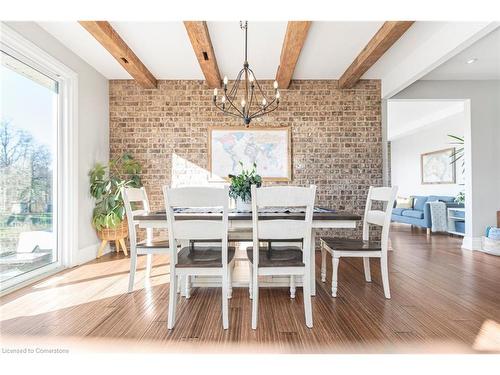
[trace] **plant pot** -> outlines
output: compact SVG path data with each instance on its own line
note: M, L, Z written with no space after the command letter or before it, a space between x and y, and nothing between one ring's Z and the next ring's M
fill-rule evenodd
M113 228L106 228L100 231L97 231L97 235L101 240L112 241L123 239L127 237L128 235L128 225L127 220L123 220L117 227Z
M236 200L236 210L239 211L251 211L251 202L244 202L239 196Z

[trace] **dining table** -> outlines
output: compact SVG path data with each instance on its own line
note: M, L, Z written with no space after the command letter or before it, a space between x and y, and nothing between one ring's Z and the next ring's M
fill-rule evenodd
M348 228L355 229L358 221L362 219L359 215L323 207L315 207L313 213L311 243L310 273L311 281L311 295L316 295L315 274L315 267L316 231L323 229L343 229ZM243 211L232 208L228 214L228 224L230 233L234 235L241 234L242 242L251 238L252 224L252 212L248 210ZM216 220L221 218L221 212L215 209L185 207L174 210L175 220ZM139 228L168 230L165 210L145 212L134 216L134 221L139 224ZM305 212L300 208L290 207L285 207L268 210L259 210L259 220L284 219L304 219ZM242 257L238 258L239 266L232 278L233 286L248 286L248 263L245 252ZM288 281L281 276L267 278L260 283L262 286L275 287L288 286ZM192 286L209 286L217 282L208 277L196 276L192 282ZM297 286L301 286L301 280L297 279ZM181 287L181 294L185 288Z

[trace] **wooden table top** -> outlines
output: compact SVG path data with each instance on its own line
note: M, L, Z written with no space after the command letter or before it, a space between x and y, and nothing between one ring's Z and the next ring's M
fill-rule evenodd
M361 220L361 216L346 212L341 212L330 209L316 207L313 216L313 220ZM206 220L220 218L221 216L219 212L209 211L211 212L176 212L175 215L176 219L195 220ZM305 214L302 212L263 212L259 214L259 219L263 220L282 219L298 219L303 218ZM134 216L134 220L142 221L159 220L166 220L166 214L164 209L159 211L153 211L143 214ZM237 212L231 209L228 215L230 220L252 220L252 212Z

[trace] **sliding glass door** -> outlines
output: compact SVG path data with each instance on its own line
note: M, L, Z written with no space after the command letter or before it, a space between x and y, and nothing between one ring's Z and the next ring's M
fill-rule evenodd
M60 119L59 83L55 76L6 47L2 46L0 74L0 117L0 280L3 289L40 274L57 265L60 259L58 248L58 219L57 215L58 189L58 126Z

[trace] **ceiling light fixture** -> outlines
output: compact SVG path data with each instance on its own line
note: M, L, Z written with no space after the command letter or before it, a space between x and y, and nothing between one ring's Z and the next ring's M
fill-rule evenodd
M225 114L244 119L242 120L247 127L253 118L261 117L277 109L280 101L280 93L278 89L278 82L275 80L273 85L274 91L274 95L271 99L266 96L256 78L254 72L250 69L247 57L247 39L248 21L240 22L240 28L245 32L245 57L243 67L238 74L233 84L232 88L228 91L228 79L225 75L223 82L223 94L219 102L218 99L218 89L215 88L213 94L213 104Z
M470 64L475 63L478 59L476 58L472 58L466 61L468 62L465 63Z

